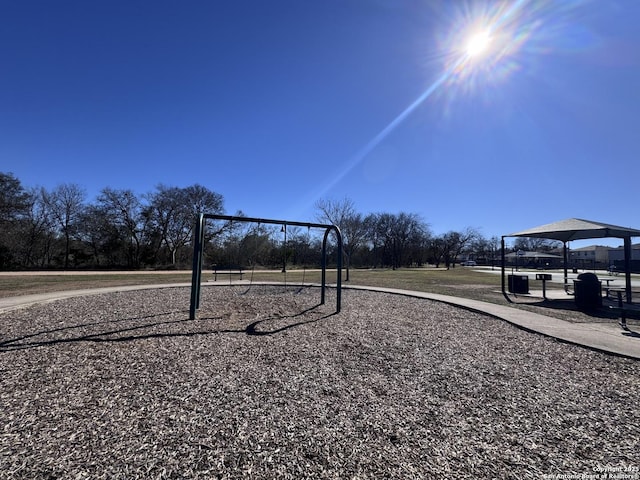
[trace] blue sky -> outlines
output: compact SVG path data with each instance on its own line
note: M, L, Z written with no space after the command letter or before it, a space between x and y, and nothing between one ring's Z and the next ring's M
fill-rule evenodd
M75 183L85 187L91 201L102 187L129 188L142 195L160 184L183 186L199 183L223 195L227 214L241 210L249 216L304 221L315 219L314 203L320 198L351 198L360 212L419 213L436 234L475 226L488 238L575 216L640 229L639 193L640 137L640 3L636 0L469 2L448 0L196 1L0 1L0 171L13 173L28 187ZM492 40L484 55L469 59L463 47L471 30L487 27Z

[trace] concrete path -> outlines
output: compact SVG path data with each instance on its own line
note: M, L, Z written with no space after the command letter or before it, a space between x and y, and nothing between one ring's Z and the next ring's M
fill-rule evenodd
M88 295L150 289L181 287L190 287L191 283L165 283L161 284L139 285L95 288L61 291L39 294L26 295L0 298L0 313L41 303L48 303L56 300Z
M490 315L529 331L545 335L569 343L583 346L594 350L640 360L640 328L632 328L626 331L615 323L574 323L538 314L508 306L445 295L389 288L348 285L345 289L371 290L428 299L445 303ZM190 287L190 283L148 285L112 287L55 292L42 294L0 298L0 313L40 303L45 303L61 299L87 295L148 289L183 287ZM229 285L228 281L223 282L207 282L202 285ZM233 281L237 285L247 285L248 281Z
M535 282L536 284L541 285L541 281L536 280L536 274L543 273L550 274L552 279L548 282L557 283L564 283L564 272L544 270L545 271L531 270L522 268L518 271L514 271L510 268L504 271L507 276L513 274L527 276L531 284ZM605 271L598 270L594 271L590 270L580 270L579 273L568 272L567 277L570 284L582 273L595 273L600 280L609 281L611 286L625 286L625 275L623 274L612 276ZM495 275L501 275L501 269L498 267L491 269L491 267L473 267L473 270L477 272ZM640 287L640 276L637 274L631 274L631 283L632 287Z

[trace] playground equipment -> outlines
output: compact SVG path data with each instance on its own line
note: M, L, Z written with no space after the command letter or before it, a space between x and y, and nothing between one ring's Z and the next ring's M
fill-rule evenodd
M292 226L324 229L322 248L321 298L320 303L325 304L326 276L326 268L327 264L326 253L328 235L333 231L337 238L336 285L336 313L340 313L341 307L342 265L342 256L343 248L341 232L336 225L267 219L209 214L200 214L195 228L192 279L189 319L194 320L200 303L205 224L207 219L234 222L281 225L284 233L288 225Z

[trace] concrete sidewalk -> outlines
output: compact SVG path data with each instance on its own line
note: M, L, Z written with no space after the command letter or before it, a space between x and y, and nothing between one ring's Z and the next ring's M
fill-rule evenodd
M47 303L61 299L71 298L81 296L130 291L148 289L184 287L190 287L191 283L166 283L162 284L138 285L108 287L62 291L39 294L26 295L0 298L0 313L41 303Z
M640 360L640 328L625 331L615 323L574 323L508 306L445 295L398 289L349 285L342 288L357 290L371 290L428 299L445 303L486 314L505 321L528 331L545 335L569 343L586 347L598 351ZM148 289L190 287L190 283L165 284L112 287L55 292L42 294L0 298L0 313L40 303L45 303L78 296ZM226 282L204 282L202 286L230 285ZM233 285L247 285L248 281L234 281Z

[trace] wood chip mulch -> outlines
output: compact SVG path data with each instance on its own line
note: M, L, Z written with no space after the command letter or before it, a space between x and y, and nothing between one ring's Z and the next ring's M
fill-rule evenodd
M10 479L317 478L337 479L418 478L541 478L546 474L593 474L599 467L640 467L640 362L609 356L525 332L493 318L428 300L368 291L343 290L343 311L335 315L335 292L330 291L325 305L318 306L319 289L253 285L249 287L204 287L197 320L188 321L189 289L171 288L79 297L0 314L0 479Z

